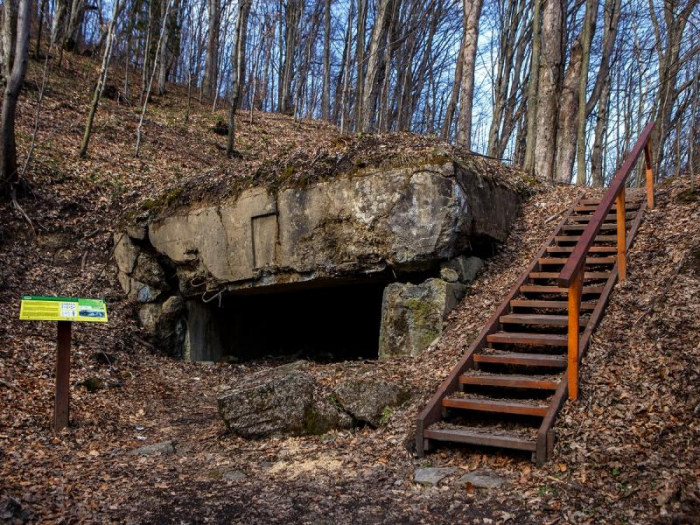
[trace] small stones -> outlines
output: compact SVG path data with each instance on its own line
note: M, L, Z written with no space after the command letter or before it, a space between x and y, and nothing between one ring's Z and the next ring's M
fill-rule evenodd
M459 482L468 484L476 488L485 489L494 489L499 488L503 485L504 481L499 475L492 471L487 469L483 469L479 470L476 470L461 477Z
M432 467L428 468L422 468L415 471L413 483L429 486L436 485L446 477L455 473L458 469L455 467Z
M223 475L223 480L233 482L238 482L243 481L247 479L247 477L245 473L239 470L232 470L230 471L226 471Z
M126 454L137 456L147 456L166 455L175 454L175 449L174 444L171 440L144 446L130 451Z

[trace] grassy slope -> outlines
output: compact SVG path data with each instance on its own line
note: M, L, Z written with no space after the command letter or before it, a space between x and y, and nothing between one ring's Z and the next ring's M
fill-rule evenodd
M386 428L318 437L277 439L251 442L224 435L215 412L215 395L237 378L273 363L207 367L177 362L153 354L139 336L131 305L124 301L109 260L110 235L125 211L186 182L190 187L214 181L213 187L229 186L240 173L251 173L272 156L278 165L312 162L318 151L346 155L351 165L368 155L354 142L339 142L335 130L319 122L303 122L299 128L286 117L256 115L254 126L242 123L239 138L240 159L227 161L222 154L224 139L208 131L216 119L208 107L195 104L190 126L183 125L183 91L177 89L151 106L141 158L132 156L138 109L107 101L99 111L89 159L76 159L96 65L89 60L70 56L69 66L52 73L41 121L36 160L29 171L34 193L20 202L39 229L37 238L7 202L0 203L0 381L0 516L10 495L21 507L15 514L31 519L73 517L90 521L210 519L241 522L298 521L417 521L436 522L487 518L519 522L628 522L693 520L699 510L698 387L700 267L700 200L680 198L688 181L678 180L660 189L658 209L645 220L631 256L630 279L617 289L583 367L581 400L567 405L556 428L560 437L553 463L535 470L526 457L446 448L417 461L405 447L416 412L439 383L511 285L555 222L545 220L568 206L579 190L563 188L539 192L531 199L504 249L491 262L451 318L447 333L436 350L419 357L369 365L370 373L411 386L412 402L392 413ZM20 293L107 296L112 322L107 326L76 326L72 374L72 429L57 437L48 426L52 412L54 328L50 323L19 323L16 319ZM467 491L453 478L439 489L421 489L411 484L413 469L426 464L471 470L482 466L497 470L508 482L502 492L482 494ZM341 377L368 371L358 363L309 364L308 369L330 389ZM178 453L174 456L139 459L123 454L144 442L175 439ZM29 90L21 103L20 150L27 146L37 92ZM393 145L387 158L435 146L421 139L388 137L380 140ZM91 376L102 380L106 388L92 394L78 384ZM244 481L231 481L227 476L236 469L247 474ZM32 63L30 83L39 79L38 64Z

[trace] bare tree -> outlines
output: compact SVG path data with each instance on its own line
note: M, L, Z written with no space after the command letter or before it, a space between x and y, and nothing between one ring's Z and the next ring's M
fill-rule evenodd
M464 16L463 22L464 26L462 58L463 62L462 73L457 131L457 142L467 149L471 149L472 116L474 93L474 80L479 28L483 0L463 0Z
M114 9L108 30L105 48L103 54L102 62L98 80L96 84L90 109L85 127L83 139L79 153L80 158L86 157L89 145L94 118L99 105L100 100L103 89L106 82L113 46L118 17L124 4L120 4L119 0L114 1Z
M534 166L535 173L542 178L554 179L554 164L556 149L558 106L560 91L560 81L563 58L562 41L563 19L563 0L544 0L541 34L541 48L539 68L536 133L535 137Z
M7 8L13 1L6 0L3 24L3 39L4 55L2 73L4 86L3 103L0 112L0 170L3 182L7 185L10 192L14 194L15 189L19 181L17 169L17 157L15 133L15 121L17 101L23 85L27 66L32 0L20 0L16 10Z
M248 18L251 7L251 0L239 0L238 9L238 15L234 35L234 44L231 55L231 98L229 110L228 132L227 143L227 154L230 158L234 155L235 133L235 115L239 102L241 91L241 86L244 81Z

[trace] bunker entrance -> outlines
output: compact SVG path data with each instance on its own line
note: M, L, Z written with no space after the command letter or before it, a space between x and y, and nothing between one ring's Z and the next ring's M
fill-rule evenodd
M200 301L191 301L188 305L188 320L189 328L188 347L189 359L193 361L244 361L269 357L291 357L325 362L377 358L381 318L382 296L386 282L361 282L315 283L313 287L298 285L287 285L273 291L231 294L206 304Z

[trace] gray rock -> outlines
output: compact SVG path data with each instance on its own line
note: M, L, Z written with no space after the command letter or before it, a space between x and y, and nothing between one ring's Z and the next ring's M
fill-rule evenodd
M455 270L451 268L443 267L440 272L440 276L442 280L453 283L459 281L459 274Z
M501 487L505 481L492 470L484 469L480 470L476 470L461 477L459 481L461 483L468 483L477 488L489 489L493 489Z
M170 288L165 281L164 271L153 255L145 252L140 252L137 257L134 268L130 275L134 279L148 285L161 289Z
M119 270L126 275L131 275L134 269L140 250L130 239L126 233L114 233L114 240L115 246L114 253L114 257Z
M474 281L484 266L483 260L475 256L467 257L462 255L441 264L443 272L447 269L453 270L457 273L459 282L468 283Z
M429 468L425 468L417 469L414 474L414 482L423 485L433 486L437 484L446 477L458 471L457 467L431 467Z
M151 304L146 304L139 309L139 318L144 329L150 334L157 334L159 328L162 309L162 304L153 303Z
M230 391L218 398L219 414L229 431L244 438L260 438L275 435L297 435L322 434L333 428L337 428L351 424L350 418L329 402L315 397L315 385L312 378L298 367L282 366L244 379L237 384L234 390Z
M164 319L171 320L181 315L184 309L184 302L180 296L171 296L163 302L161 314Z
M466 291L466 286L459 283L449 283L440 279L429 279L420 285L393 283L385 288L383 296L379 345L379 359L386 359L398 356L415 356L421 354L442 333L443 323L448 313L459 303Z
M132 450L127 453L128 455L151 456L162 455L166 455L175 454L175 449L173 441L165 441L159 443L148 445Z
M136 224L132 225L128 225L126 229L128 236L133 239L141 241L145 240L147 237L147 225L143 224Z
M356 419L377 427L384 423L390 412L386 409L397 406L405 402L409 396L408 390L395 384L378 379L362 378L351 378L343 381L337 386L334 392L337 400L346 412L350 414Z
M226 481L230 481L234 482L243 481L247 478L246 474L239 470L232 470L224 473L222 478Z

